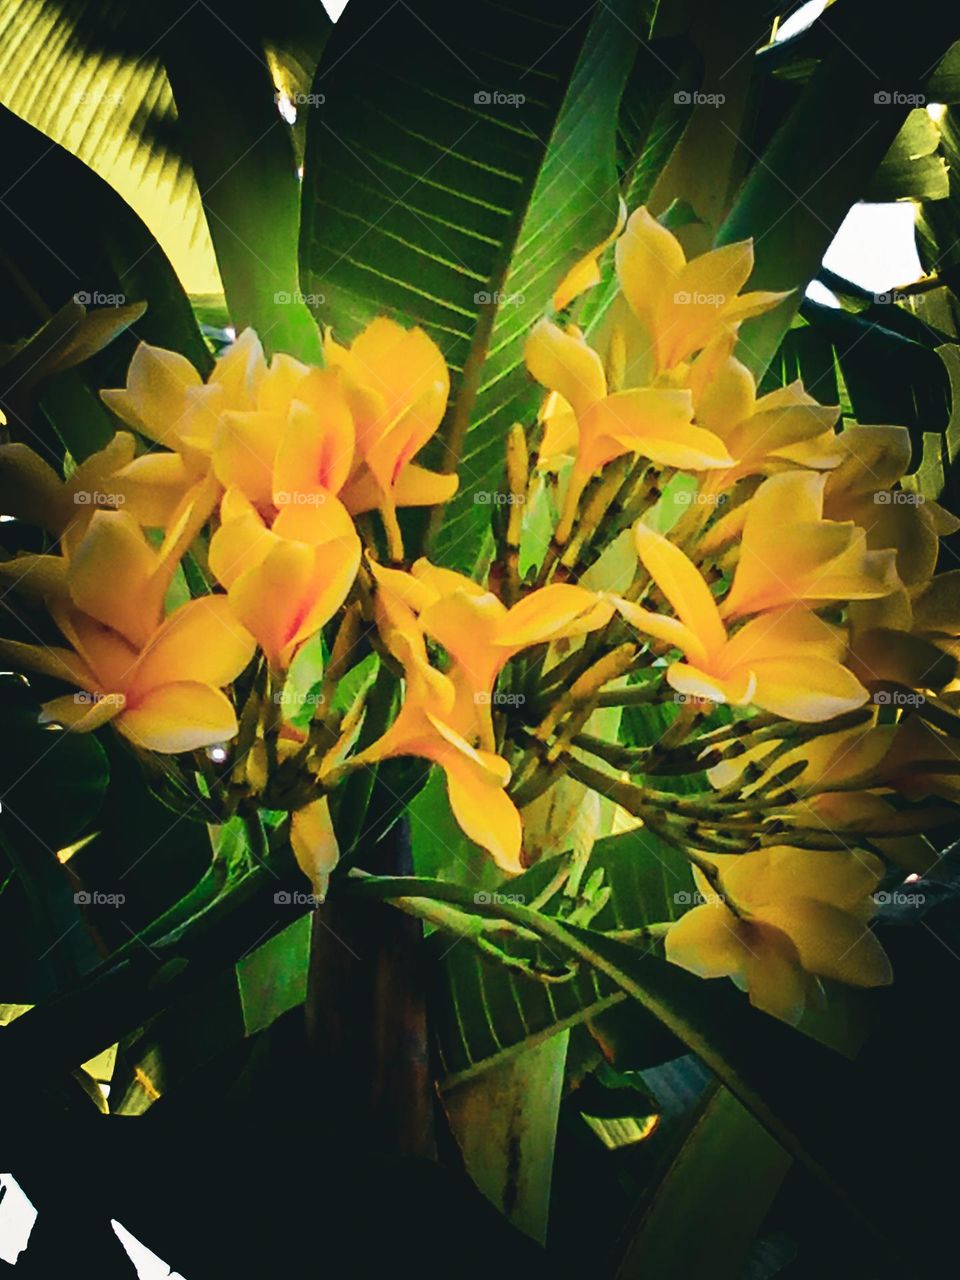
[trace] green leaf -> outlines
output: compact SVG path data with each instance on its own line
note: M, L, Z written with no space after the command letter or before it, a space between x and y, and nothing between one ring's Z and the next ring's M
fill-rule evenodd
M888 83L893 89L919 80L943 50L944 35L935 4L923 0L905 22L899 13L856 3L838 7L830 22L834 41L797 102L750 171L718 235L719 245L754 237L756 261L749 288L797 291L777 309L745 323L738 353L758 376L767 368L798 307L806 286L817 272L825 252L851 205L863 196L872 177L904 123L910 107L882 87Z
M920 432L947 425L951 400L948 378L935 349L937 337L893 302L881 303L856 314L805 300L802 313L816 334L828 343L850 399L853 415L859 423L892 423L909 427L919 440ZM821 347L813 366L817 386L827 385L829 350ZM917 325L925 341L917 341L915 335L896 331L906 322ZM807 339L808 348L816 339Z
M441 933L428 941L440 966L435 1016L442 1070L450 1083L473 1078L531 1045L604 1012L621 1001L614 987L590 971L582 971L570 982L545 984L483 958L472 946L452 943ZM633 929L646 924L677 919L687 909L693 884L688 862L642 827L632 831L598 841L585 868L584 881L601 869L611 897L593 923L603 930ZM499 891L469 886L478 903L497 901L498 891L510 900L531 903L543 891L557 870L557 859L549 859L502 886ZM667 1057L674 1048L655 1023L641 1013L630 1030L645 1040L653 1059L661 1048ZM544 909L556 912L560 899L556 894Z
M37 721L38 709L27 686L10 675L0 682L0 775L4 780L0 820L0 875L5 887L0 899L0 951L7 984L2 993L4 1001L35 1002L96 964L98 954L83 922L83 904L74 897L78 887L56 855L86 830L100 808L109 778L106 756L96 739L42 727Z
M919 107L909 113L900 131L870 182L865 193L865 199L880 202L904 199L925 200L943 200L950 194L947 165L943 155L939 153L940 131L924 107Z
M4 109L0 107L0 143L9 171L21 174L0 203L0 279L6 300L0 320L0 340L13 345L30 335L74 297L87 297L92 304L108 306L148 301L148 311L129 330L83 365L83 375L69 369L48 383L41 398L61 440L76 460L84 459L114 434L114 420L90 388L122 385L135 337L180 351L205 373L213 363L176 275L147 228L110 186L75 158ZM24 422L11 414L11 434L46 446L46 453L58 456L57 438L43 434L42 424ZM64 200L69 200L70 216L64 217Z
M741 1280L755 1236L791 1163L790 1157L729 1091L716 1085L681 1147L649 1193L621 1261L621 1274L708 1275L714 1280ZM740 1177L749 1168L749 1178Z
M180 152L174 105L151 23L145 23L143 11L129 0L113 0L96 6L69 4L48 0L8 0L0 8L0 103L72 153L107 182L147 225L173 263L188 292L218 292L220 285L210 239L191 168ZM76 206L70 202L70 216L77 216ZM8 169L11 181L21 170Z
M323 362L319 331L300 293L297 257L300 192L295 151L289 127L281 117L263 39L264 8L217 3L194 5L162 37L161 47L176 106L185 150L192 162L216 254L232 323L238 328L255 327L267 352L286 351L306 361ZM300 6L297 16L301 24L307 19L307 43L321 42L327 25L319 6Z
M409 10L353 0L321 60L313 90L327 99L308 124L301 229L302 288L318 297L317 314L347 340L381 311L421 325L439 342L454 376L450 410L432 453L434 463L460 471L461 485L436 541L435 555L447 564L472 568L489 525L489 510L474 498L495 487L502 471L504 436L514 421L531 418L540 396L522 367L523 342L533 321L542 314L566 270L613 229L617 206L616 110L643 31L643 16L624 0L598 7L591 25L581 6L564 0L547 14L531 0L511 11L509 57L503 51L503 10L486 0L465 10L430 0L411 23Z
M305 915L242 959L236 966L238 986L243 1013L245 1034L249 1036L269 1026L285 1012L302 1004L306 997L311 925L310 915Z
M444 1105L468 1172L482 1192L512 1224L542 1244L546 1242L558 1117L563 1088L568 1036L566 1032L532 1048L482 1076L444 1093Z
M478 913L535 931L558 958L574 957L633 1000L694 1052L790 1155L798 1159L833 1192L844 1197L865 1217L874 1222L882 1178L876 1163L882 1138L877 1132L875 1116L879 1098L870 1095L868 1078L850 1061L785 1024L752 1008L730 982L705 981L656 956L596 931L553 920L513 901L477 906ZM358 894L387 899L424 898L470 908L470 892L434 881L370 877L357 885Z

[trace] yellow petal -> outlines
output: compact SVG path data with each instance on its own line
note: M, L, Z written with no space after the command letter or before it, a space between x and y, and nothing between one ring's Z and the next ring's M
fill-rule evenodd
M123 508L139 523L150 528L165 528L172 519L185 494L194 482L194 475L186 466L181 455L169 452L150 452L132 461L115 475L113 484L117 492L123 496Z
M394 321L381 316L368 325L350 346L350 361L344 366L349 378L372 393L377 398L366 397L367 410L357 421L359 449L384 491L393 489L403 469L435 432L443 417L449 392L449 374L441 352L431 338L420 328L405 329ZM354 401L355 414L360 406Z
M330 814L328 796L322 796L292 814L290 836L292 849L299 867L310 881L316 896L321 900L325 899L330 876L339 859L339 849Z
M616 246L616 264L620 286L634 313L650 327L655 309L664 295L674 290L674 282L686 263L684 252L677 238L650 215L642 206L632 214Z
M171 448L176 448L179 428L187 405L185 394L187 389L202 386L202 379L188 359L178 353L141 342L133 354L128 371L126 388L122 390L106 390L101 392L102 400L122 419L154 440Z
M612 231L571 268L554 293L553 306L556 311L562 311L576 298L600 281L599 257L617 238L622 230L627 217L627 209L622 197L618 203L617 219Z
M595 403L582 414L579 420L578 466L589 474L624 452L633 451L661 465L691 470L727 467L733 461L721 440L711 432L692 425L692 399L688 391L643 388L617 393Z
M214 472L224 488L238 488L252 502L259 505L271 504L273 493L273 468L280 437L284 427L284 418L277 414L255 411L251 412L228 412L223 415L221 433L213 451Z
M807 972L860 987L873 987L887 984L892 981L892 972L889 960L876 938L860 919L837 907L813 899L791 898L781 903L765 906L758 914L762 920L785 933L791 940L799 953L801 964Z
M426 607L420 615L420 622L425 632L443 646L469 673L473 681L481 688L486 688L510 655L496 646L500 623L506 613L505 607L491 592L473 596L458 592L444 597Z
M855 910L868 901L884 873L882 860L867 852L839 850L808 851L785 845L753 851L745 855L710 857L720 867L724 886L738 903L754 911L793 898L814 899L847 910Z
M69 569L69 587L72 598L79 609L117 631L139 649L153 633L159 619L165 585L158 580L158 559L136 522L127 513L98 511L72 557Z
M744 969L744 977L751 1004L757 1008L792 1025L798 1022L807 1002L809 983L802 969L797 951L790 938L777 928L753 920L748 931L748 956Z
M910 462L912 450L909 431L906 427L881 425L854 425L845 429L837 439L845 455L844 460L832 474L828 483L827 492L830 499L841 494L863 494L891 488L906 472Z
M683 915L668 931L665 942L665 953L667 960L704 978L730 976L742 973L748 954L741 938L737 919L725 904L711 901L695 907Z
M693 366L692 383L697 422L725 439L731 430L753 414L756 403L756 388L752 373L739 361L730 356L701 388L696 381L700 359Z
M457 491L459 484L459 476L455 473L439 473L431 471L411 462L402 469L393 491L394 502L399 507L440 505L448 501Z
M375 562L371 562L370 568L377 585L380 590L396 597L418 613L437 600L440 594L437 589L430 581L411 573L379 565Z
M674 663L667 669L667 680L670 686L688 700L702 700L739 706L747 705L755 700L756 678L752 670L745 668L727 675L721 676L684 663Z
M0 563L0 579L9 590L15 590L18 595L49 608L56 601L65 597L67 593L67 575L69 563L64 556L22 554Z
M838 661L843 657L846 647L846 634L843 628L830 625L804 605L795 605L768 612L748 621L729 639L723 651L721 665L723 669L732 669L743 664L796 655L799 651L808 656Z
M754 257L752 240L748 239L719 247L697 256L685 264L676 281L676 289L687 291L691 296L690 302L686 304L693 313L702 310L708 313L727 307L737 296L753 270ZM697 301L704 294L714 298L713 302Z
M432 564L425 558L420 558L413 564L411 572L414 577L435 592L438 597L458 592L475 595L482 595L486 593L486 588L462 574Z
M186 602L167 618L151 640L131 677L131 697L135 696L133 690L147 690L157 685L186 681L221 687L233 681L245 668L253 656L255 647L253 637L238 623L226 595L211 595Z
M683 552L663 536L638 523L635 528L635 538L640 560L685 626L697 636L705 652L712 655L725 645L727 637L716 603L700 572Z
M261 563L244 571L229 589L230 602L239 620L258 641L271 664L278 669L286 669L299 644L322 627L343 603L356 575L360 556L359 539L353 545L345 542L328 543L319 548L280 539L271 549Z
M0 444L0 514L16 518L58 534L75 513L72 504L66 494L63 482L57 472L34 451L22 443Z
M557 392L551 392L546 399L540 413L540 420L546 425L539 453L539 462L541 466L555 462L564 457L571 457L576 454L579 440L579 428L576 416L571 406Z
M707 651L697 635L680 620L655 613L644 608L619 596L611 595L611 600L624 619L638 631L680 649L693 661L702 663L708 660Z
M232 502L229 509L225 503L223 509L223 522L214 534L209 548L209 562L211 571L219 583L225 587L230 588L242 573L260 564L278 540L251 505L241 511L237 502ZM229 518L229 510L240 512Z
M497 633L497 644L514 649L519 649L551 640L583 633L606 624L612 615L612 607L584 588L569 584L553 584L530 593L510 609L500 622Z
M579 417L594 403L606 395L606 379L600 358L587 343L578 330L565 331L552 322L544 319L537 324L527 338L524 353L527 368L533 378L548 390L558 392Z
M135 705L127 705L116 719L117 728L138 747L166 754L189 751L227 741L237 734L237 723L233 707L227 697L219 690L200 683L185 681L154 687L140 697Z
M393 491L394 503L399 507L441 505L449 500L457 490L460 478L454 473L443 474L430 471L414 463L410 463L402 469ZM340 493L341 500L352 515L378 509L383 501L383 494L376 480L365 463L355 470Z
M337 495L347 481L354 461L355 430L352 416L344 398L339 377L335 371L315 369L301 382L276 454L273 478L274 501L281 506L276 494L325 490Z
M223 389L225 403L228 407L240 409L253 407L261 384L267 375L262 345L255 331L247 327L238 336L218 357L209 381ZM274 358L274 365L290 361L290 357L278 356Z
M503 789L503 784L486 769L479 767L460 752L452 751L442 759L451 809L460 827L469 838L488 851L499 867L508 872L519 873L522 869L520 858L522 835L520 815L512 801Z
M115 718L123 711L125 700L122 694L103 695L87 692L82 692L75 694L67 695L45 702L41 707L40 722L58 724L73 732L92 732Z
M11 666L14 671L29 671L55 678L89 691L97 687L96 677L79 656L70 650L61 647L33 645L7 640L0 640L0 659Z
M914 624L919 631L950 636L960 635L960 570L951 570L935 576L918 594L913 601L913 614Z
M786 719L801 722L820 722L860 707L868 700L869 694L853 673L838 662L807 656L801 652L800 661L797 654L786 657L755 662L751 665L757 682L752 701L757 707Z

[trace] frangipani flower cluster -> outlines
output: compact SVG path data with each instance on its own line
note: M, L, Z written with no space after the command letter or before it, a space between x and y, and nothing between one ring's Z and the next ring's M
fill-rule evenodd
M762 1010L796 1020L826 979L867 987L889 981L889 963L868 927L877 886L928 866L934 852L924 833L954 813L960 600L954 573L936 575L940 537L957 526L950 515L911 488L909 440L903 428L839 423L839 408L820 405L799 382L762 391L736 353L742 322L780 304L783 294L742 292L753 269L751 244L726 245L688 261L675 235L640 208L557 285L550 311L533 322L524 348L534 411L510 432L490 554L473 577L409 551L405 507L444 505L456 492L459 477L427 470L418 459L446 416L452 382L441 349L424 331L378 318L346 345L327 334L323 369L278 353L270 361L249 329L220 355L206 380L179 354L140 344L123 387L101 393L122 424L104 450L61 473L22 443L0 446L0 499L4 512L46 530L46 553L16 556L0 569L27 627L42 608L51 643L0 641L5 661L42 682L45 720L78 732L113 726L138 752L167 754L187 778L204 750L216 748L225 763L210 792L224 816L248 807L291 813L290 840L301 864L322 890L338 856L327 797L350 773L415 756L442 771L453 819L508 877L551 848L562 859L567 831L542 831L553 787L574 788L596 836L635 822L685 854L701 901L677 921L636 920L665 934L666 958L705 977L732 976ZM580 328L568 319L601 276L598 255L613 243L620 296ZM636 702L659 709L663 732L646 743L618 740L619 709ZM387 681L392 711L377 726L367 702ZM297 703L303 666L315 671L313 693ZM353 677L372 657L377 679Z

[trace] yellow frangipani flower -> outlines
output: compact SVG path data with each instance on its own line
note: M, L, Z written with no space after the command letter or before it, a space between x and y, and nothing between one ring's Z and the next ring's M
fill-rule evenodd
M868 550L866 531L852 521L839 522L823 518L825 475L807 471L790 471L766 478L745 507L739 558L730 589L721 606L721 615L728 620L798 602L846 601L887 596L899 587L893 550Z
M427 635L444 647L454 662L448 674L456 692L456 701L450 721L467 739L478 737L485 749L493 750L494 740L491 707L496 679L510 659L527 647L584 634L605 624L612 615L612 607L587 589L569 584L553 584L532 592L510 608L471 579L420 560L414 564L411 574L375 567L374 572L380 591L388 598L393 595L418 613L420 626Z
M730 470L714 472L704 477L703 487L712 493L728 487L743 477L804 464L817 469L838 466L843 456L832 430L841 410L821 405L805 392L800 380L757 398L755 380L747 367L730 355L718 362L708 350L693 363L690 379L696 422L722 440L735 462Z
M202 499L205 510L196 517L202 524L218 498L218 487L209 483L213 456L227 412L255 409L259 385L268 369L256 332L247 329L220 355L206 384L188 359L176 352L140 342L132 357L125 388L102 390L101 399L116 415L162 449L152 450L131 461L125 469L125 482L136 493L150 494L154 517L142 522L167 526Z
M234 410L249 410L256 407L258 387L268 368L259 339L252 329L247 329L220 355L206 383L190 361L179 353L140 342L130 362L125 388L103 390L100 397L115 414L147 438L195 462L209 457L216 441L222 414Z
M350 516L337 498L321 493L313 495L317 501L285 504L270 526L251 501L238 490L229 490L222 503L221 524L210 543L210 567L219 582L227 588L229 600L239 621L254 635L274 670L286 670L300 645L326 623L346 600L360 564L361 545Z
M616 247L617 270L620 286L634 315L645 327L653 348L655 373L664 373L681 364L721 335L734 335L742 322L779 304L788 294L763 291L739 294L753 269L753 243L749 240L714 249L688 262L678 239L643 208L638 209L632 214Z
M580 259L570 270L557 287L553 296L553 307L555 311L562 311L574 300L589 289L600 283L601 277L599 258L620 235L627 220L627 208L624 200L620 197L616 222L610 234Z
M894 489L906 474L910 463L912 448L909 431L901 426L854 425L843 431L837 440L842 452L842 462L827 480L824 491L824 514L832 520L854 520L866 530L867 546L873 549L895 549L898 576L909 588L925 582L934 573L939 551L939 538L960 529L960 521L937 503L918 494Z
M636 629L682 651L688 661L671 663L666 674L669 685L685 697L742 705L751 705L795 721L822 721L860 706L868 699L867 691L842 663L847 641L843 629L829 625L803 606L780 608L751 620L730 636L715 600L697 567L669 540L638 523L635 532L637 551L643 564L677 616L667 617L616 596L611 597L624 618ZM803 663L796 661L802 651Z
M254 653L254 640L235 618L224 595L210 596L188 602L163 620L164 567L135 522L125 513L96 512L73 557L28 557L26 587L38 586L52 617L71 648L43 647L4 641L0 645L3 656L23 668L59 678L83 691L83 695L66 695L44 705L45 718L76 730L91 730L110 720L138 747L165 753L185 751L227 740L238 731L233 707L221 690L243 670ZM18 560L8 564L15 572Z
M453 681L429 665L424 639L412 612L397 593L392 603L392 625L387 629L390 650L404 665L406 684L403 705L393 724L382 737L351 759L350 764L370 764L396 756L417 756L438 765L444 771L451 811L464 833L489 853L504 871L520 872L521 822L517 809L505 791L511 772L507 761L492 752L474 748L451 723L457 696Z
M960 775L957 770L958 753L955 741L915 715L910 715L903 718L894 726L889 749L883 759L879 772L884 783L911 800L918 801L935 795L954 802L960 801Z
M96 510L123 510L144 527L166 527L190 482L182 468L179 487L171 487L163 478L156 484L136 456L136 443L132 434L121 430L102 448L77 465L67 479L62 479L55 469L26 444L16 442L0 446L0 511L47 530L59 539L61 552L66 555L80 542ZM158 454L149 456L166 458L174 455Z
M601 359L575 327L564 330L549 320L540 320L526 341L525 362L532 377L572 410L577 426L576 454L557 540L564 541L574 518L579 498L592 475L615 458L632 452L659 465L694 471L732 466L733 460L716 435L692 424L693 406L690 391L647 387L610 393Z
M872 896L884 872L883 863L872 854L856 851L808 851L783 845L737 855L710 854L707 859L719 873L720 893L698 872L697 882L706 901L690 910L668 930L665 947L668 960L704 978L731 977L748 992L751 1004L785 1021L798 1022L817 978L828 978L864 988L888 984L893 976L887 955L866 925L873 908Z
M335 371L311 368L285 355L278 355L260 381L255 410L226 412L213 452L213 467L224 488L242 493L251 503L266 512L294 501L308 503L313 497L338 494L346 482L354 462L355 427L340 376Z
M124 471L125 494L132 488L153 498L156 511L166 517L141 522L167 524L173 521L193 486L206 476L213 503L223 489L236 489L264 510L288 493L340 492L354 468L355 434L353 420L339 374L306 365L293 357L279 352L268 365L256 334L248 329L220 356L206 385L191 364L176 353L140 344L131 362L126 389L102 392L105 402L121 417L164 448L138 457Z
M357 429L358 464L342 497L350 512L403 505L431 505L447 501L457 489L457 475L440 475L413 464L413 459L437 431L446 410L449 388L449 373L443 355L433 340L421 328L406 329L383 316L371 322L346 348L327 336L324 347L328 364L340 372Z

